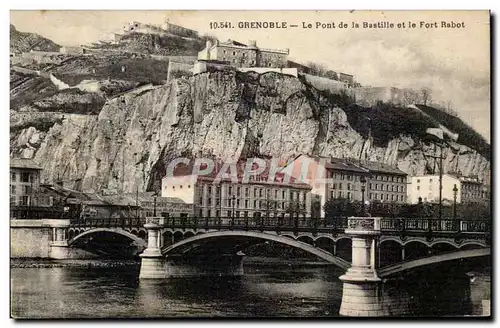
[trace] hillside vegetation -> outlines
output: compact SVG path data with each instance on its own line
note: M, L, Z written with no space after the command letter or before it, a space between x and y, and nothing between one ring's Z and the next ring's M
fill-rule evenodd
M366 138L371 134L375 146L382 147L386 147L389 141L401 135L409 135L418 140L425 141L429 139L427 132L428 128L438 127L441 124L453 132L459 134L458 142L475 150L484 157L489 160L490 156L491 147L481 135L466 124L459 118L451 115L441 110L431 107L423 105L416 105L420 110L412 108L379 102L377 105L370 107L365 107L355 104L354 100L345 93L337 94L332 94L328 92L322 92L331 103L343 109L347 116L348 121L352 128Z
M205 47L205 38L200 38L196 39L186 38L170 35L162 36L153 34L135 33L131 33L131 34L124 36L118 44L108 44L94 45L94 48L119 50L129 52L138 52L147 54L164 55L174 56L181 55L187 56L190 55L197 55L197 53Z
M491 155L491 147L483 137L471 127L465 123L459 118L443 111L435 108L423 105L416 105L421 111L438 121L452 131L459 134L458 143L464 144L476 150L487 159L490 159Z

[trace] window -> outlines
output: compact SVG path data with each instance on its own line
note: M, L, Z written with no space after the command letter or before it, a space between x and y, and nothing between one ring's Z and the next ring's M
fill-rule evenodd
M389 194L386 194L386 200L389 200Z
M433 181L433 179L431 177L429 180L429 183L432 183Z
M216 210L216 217L220 217L220 211L218 210Z
M336 189L336 183L333 183L332 185L332 189Z
M208 193L209 195L212 194L212 187L210 186L208 186ZM182 186L181 187L182 189Z
M261 189L263 188L259 189L259 197L262 197L263 193L263 189Z
M11 182L16 182L16 172L11 172L10 174L11 178Z
M351 190L351 183L348 183L347 188L349 190ZM350 194L350 193L349 192L349 194Z
M11 195L15 195L16 193L16 187L15 185L11 185L10 187L10 191Z
M238 207L239 209L240 205L240 199L237 199L236 202L236 207Z
M240 217L240 212L239 211L235 211L235 217Z
M369 199L372 200L372 193L369 193Z
M335 192L333 191L331 191L330 198L333 198L331 199L335 198Z
M207 210L207 217L211 217L211 210Z
M417 183L420 183L420 179L417 179Z
M21 175L21 182L32 182L32 174L27 172L22 172Z
M344 174L341 174L341 180L344 180L345 177Z
M339 188L337 189L342 189L342 183L340 183L338 184Z
M257 202L255 199L254 201L254 208L258 208L257 206Z
M232 216L231 211L227 211L227 217L231 217Z
M249 197L249 188L245 188L245 197Z
M420 186L417 186L417 190L420 190Z
M339 197L342 198L342 191L339 191Z
M372 187L372 183L370 183L369 186L370 189L374 188Z
M239 197L240 196L241 188L242 187L237 187L237 196Z
M228 194L231 195L232 195L232 188L230 185L228 189Z
M394 195L391 195L391 200L394 201Z
M247 198L245 201L245 208L248 208L249 202L249 201Z
M375 184L375 190L378 190L378 184Z
M235 56L236 54L235 50L234 52L233 50L232 55Z
M278 198L278 190L275 190L275 194L274 197L277 198Z
M347 196L348 200L351 200L351 193L349 192L347 192Z
M254 197L257 197L257 190L255 187L254 192Z
M282 192L282 198L285 198L286 196L286 192L284 189Z

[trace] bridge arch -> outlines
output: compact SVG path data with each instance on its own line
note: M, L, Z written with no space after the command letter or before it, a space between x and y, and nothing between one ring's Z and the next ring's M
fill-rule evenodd
M457 249L459 248L457 244L452 242L453 241L445 240L438 240L433 242L428 246L433 247L440 244L446 244L451 246Z
M424 258L409 261L395 264L384 267L378 270L379 277L386 277L392 275L411 269L428 265L438 263L460 259L487 256L491 255L491 250L487 248L478 249L466 250L440 254Z
M68 246L70 246L76 242L76 241L85 236L91 234L98 232L106 232L118 234L127 237L135 242L139 245L145 247L147 247L147 242L139 237L131 233L121 229L101 228L95 228L82 232L82 233L75 236L71 239L68 242Z
M184 246L198 241L228 237L243 237L267 240L276 242L297 248L317 256L322 259L328 262L336 265L346 270L346 269L350 267L350 263L340 258L335 256L328 252L319 248L316 248L309 244L287 237L281 236L258 232L246 231L219 231L215 232L209 232L201 235L197 235L185 239L162 249L162 253L165 255L172 253Z

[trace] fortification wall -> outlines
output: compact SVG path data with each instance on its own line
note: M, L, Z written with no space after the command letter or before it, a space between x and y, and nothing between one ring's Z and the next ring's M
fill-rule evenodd
M312 86L321 91L329 91L332 93L337 93L348 88L348 84L346 83L330 79L323 77L316 76L304 73L303 76L304 76L306 81L312 85Z
M172 61L178 63L194 64L197 60L198 59L197 56L169 56L155 55L151 55L151 58L158 60Z
M358 87L349 89L350 94L355 98L357 104L363 106L371 106L375 105L379 101L388 102L400 105L404 103L404 94L405 90L393 87Z
M181 63L170 61L169 61L167 77L167 81L168 83L171 79L175 78L175 74L178 72L183 72L190 75L192 74L193 65L191 64Z
M293 75L291 76L297 77L298 75L297 68L280 68L260 67L253 67L245 68L241 67L243 68L238 68L239 71L246 72L252 71L261 74L269 72L275 72L288 75Z

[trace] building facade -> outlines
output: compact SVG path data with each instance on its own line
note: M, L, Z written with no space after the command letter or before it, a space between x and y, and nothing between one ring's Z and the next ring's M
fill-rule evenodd
M364 196L365 201L395 202L400 203L406 202L407 182L407 176L405 172L381 163L364 161L357 161L339 158L319 157L304 155L299 155L288 163L282 170L302 182L309 184L312 188L312 197L318 205L321 217L325 215L323 207L328 200L342 198L352 201L363 201L362 185L365 189Z
M407 203L407 186L408 182L406 173L396 168L383 163L368 161L360 161L360 165L365 169L367 169L370 173L367 182L367 198L370 202L375 201L395 203Z
M456 199L457 203L463 203L468 202L475 198L476 194L471 192L473 190L478 192L480 183L470 183L469 181L464 181L465 183L462 183L466 178L461 178L452 174L443 174L442 179L442 201L446 204L453 204L455 195L454 188L456 185ZM415 176L411 178L411 185L408 191L409 203L416 204L421 200L422 202L439 203L439 175L423 175L421 176Z
M305 184L288 181L281 175L277 174L274 181L270 182L265 176L250 177L248 182L243 182L239 177L239 182L235 183L229 179L222 179L218 181L212 176L197 176L189 175L178 177L165 177L162 181L162 196L179 198L186 202L192 202L195 216L200 217L286 217L292 215L298 215L303 217L310 216L311 206L311 187Z
M198 53L198 60L206 60L228 62L233 66L238 67L274 67L283 68L287 67L287 58L289 54L289 49L273 49L259 48L255 40L248 41L248 45L233 40L229 40L226 42L221 42L217 40L213 42L209 40L206 43L206 47Z
M41 199L36 196L40 196L40 173L42 169L37 163L30 159L22 159L12 158L10 161L10 202L11 206L39 206Z
M461 189L461 203L486 203L490 201L490 195L489 188L479 181L478 178L466 177L460 177Z

